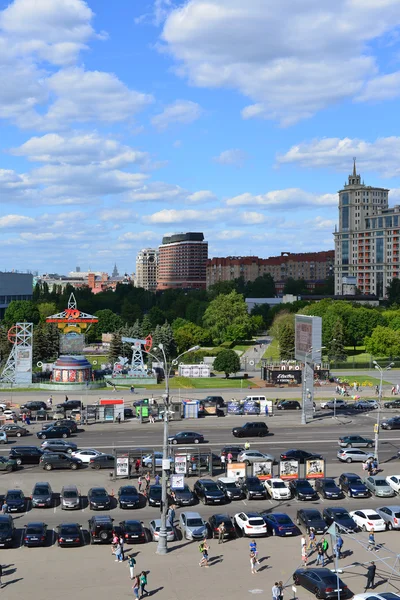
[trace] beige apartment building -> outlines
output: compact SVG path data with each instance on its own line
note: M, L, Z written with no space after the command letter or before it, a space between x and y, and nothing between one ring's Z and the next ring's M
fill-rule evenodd
M156 291L157 287L158 252L158 249L150 248L145 248L138 253L136 261L136 274L135 283L136 287L144 288L149 291Z

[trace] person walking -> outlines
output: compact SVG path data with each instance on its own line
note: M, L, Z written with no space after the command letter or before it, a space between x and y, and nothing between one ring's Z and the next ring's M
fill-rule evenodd
M155 484L158 485L160 484L160 478L159 474L156 474L155 477Z
M331 559L330 558L328 555L329 544L326 538L324 537L322 540L322 547L324 554L325 555L327 560Z
M126 560L125 559L124 550L124 539L122 535L121 534L119 538L119 542L121 553L122 561Z
M223 520L219 525L218 530L218 544L224 543L224 537L226 530L225 524Z
M148 593L146 589L145 588L147 584L147 575L145 571L142 571L140 575L140 597L142 598L144 594L148 595Z
M249 548L250 552L254 552L255 555L258 556L257 544L255 540L253 539L252 539L249 544Z
M281 593L280 589L279 584L276 580L272 588L272 600L279 600L280 598Z
M134 580L134 583L132 587L134 593L134 597L137 599L139 599L140 584L140 576L136 576Z
M308 550L311 550L316 548L316 535L315 530L312 526L310 529L309 535L309 539Z
M5 499L4 500L2 506L2 513L3 515L8 513L8 505Z
M122 415L118 414L116 420L119 425L121 422L121 416Z
M233 463L232 462L233 456L231 452L230 451L227 455L227 459L229 464Z
M139 476L139 471L141 462L139 458L137 459L136 459L135 463L135 467L136 475Z
M148 492L150 484L151 477L149 472L147 472L145 476L145 492L147 496Z
M317 555L316 566L321 565L324 567L324 553L321 542L320 544L319 542L317 545Z
M336 555L339 560L341 557L341 553L343 545L343 539L340 534L339 534L336 541Z
M168 510L167 517L168 522L172 529L173 527L174 529L175 513L175 505L172 504L169 508Z
M250 444L247 440L244 445L245 452L246 450L247 452L250 448Z
M134 578L134 570L136 563L136 561L132 554L128 560L128 564L130 572L130 579L133 580Z
M367 549L368 551L373 550L371 551L376 550L376 545L374 532L374 528L371 528L368 538L368 544Z
M121 546L119 542L118 542L115 548L115 555L116 557L115 562L123 562Z
M278 586L280 591L279 600L283 600L284 592L284 585L282 581L279 581Z
M374 589L375 585L374 581L376 573L376 566L374 561L373 560L369 566L368 565L367 572L367 581L365 589L365 591L370 588Z
M142 483L142 477L139 475L137 482L138 484L138 489L139 493L141 493Z
M254 552L250 552L250 560L251 572L252 574L256 574L257 572L257 558Z
M303 564L306 569L307 566L308 556L306 544L305 543L302 547L301 556Z
M221 463L221 467L224 473L225 473L226 469L226 456L225 454L221 454L221 459L220 457Z
M208 556L209 547L206 541L206 540L203 541L202 550L202 558L199 564L200 568L204 566L208 568L209 567L208 562L209 554Z

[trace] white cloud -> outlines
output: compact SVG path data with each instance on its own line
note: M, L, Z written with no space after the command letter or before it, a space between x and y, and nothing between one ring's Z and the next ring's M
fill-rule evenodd
M185 210L164 209L151 215L144 216L142 220L145 223L160 224L177 223L196 222L217 221L222 220L230 215L231 211L228 209L214 209L206 212L202 211L189 209Z
M243 151L239 149L230 149L219 153L221 154L213 158L213 161L218 163L222 165L226 165L239 167L243 167L245 162L247 158L247 154Z
M337 206L338 201L337 194L324 194L320 195L307 192L298 188L287 188L289 189L271 191L264 194L254 195L250 193L245 193L229 199L226 202L228 206L259 206L282 209L289 207L297 208L311 206Z
M142 243L146 241L153 241L160 240L160 235L152 231L146 230L145 231L135 232L128 232L121 235L118 239L122 242L140 242Z
M353 162L353 157L357 157L357 171L376 171L386 177L392 177L400 174L400 137L392 136L384 138L379 138L373 142L358 139L344 138L324 138L298 144L290 148L286 154L277 156L277 163L290 163L297 164L302 167L312 168L321 167L329 167L348 173L352 172Z
M138 202L161 201L165 201L182 200L186 198L188 192L179 186L162 182L151 182L138 188L136 188L127 195L125 199L126 202Z
M177 140L173 143L173 147L176 148L180 148L182 146L182 142L181 140Z
M241 213L240 218L241 222L248 225L259 224L263 223L267 220L266 219L265 215L262 214L254 211L247 211L249 212L245 212Z
M104 221L111 222L118 221L122 222L124 225L128 222L138 218L138 214L129 209L110 208L112 209L105 209L100 211L99 216L99 220Z
M224 230L217 232L213 232L210 237L211 237L215 240L225 241L229 241L233 239L239 239L243 237L244 235L248 235L246 231L240 230L234 230L228 229L230 230Z
M207 202L216 200L217 199L214 193L208 190L202 190L198 191L188 195L187 198L188 203L193 204L199 204Z
M28 228L31 229L37 227L37 222L33 218L21 215L11 214L0 217L0 230L6 230L15 229L19 230Z
M189 124L200 118L203 112L203 111L199 104L191 101L182 100L178 100L164 108L163 112L157 115L151 119L153 126L160 130L166 130L170 125L177 124Z
M339 0L329 3L318 0L308 0L306 5L298 0L280 0L271 11L269 3L264 0L189 0L169 13L162 33L163 51L167 50L177 61L176 73L189 79L191 84L201 87L236 89L253 102L243 112L243 118L260 117L279 120L284 126L310 116L320 110L359 94L367 81L378 74L377 62L371 49L371 43L395 30L400 23L400 5L398 0L383 0L379 2L358 0Z
M356 97L356 101L361 102L377 102L387 100L391 100L400 96L400 71L378 76L368 81L365 87L360 94Z

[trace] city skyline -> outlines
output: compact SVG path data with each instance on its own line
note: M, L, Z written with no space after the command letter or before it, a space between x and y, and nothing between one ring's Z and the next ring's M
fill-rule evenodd
M0 269L66 273L76 265L110 272L116 261L120 273L134 273L137 253L143 248L159 246L166 234L201 230L209 244L209 257L238 256L272 257L286 251L295 253L323 251L334 248L333 232L338 222L338 194L357 156L357 170L368 185L390 189L389 206L400 202L399 140L395 123L400 87L400 70L396 70L399 41L395 33L400 22L400 2L386 0L383 6L342 0L333 4L310 0L304 7L294 0L282 0L271 13L260 0L150 0L143 2L120 0L117 6L104 0L36 0L34 6L30 0L0 0L0 72L3 84L0 94L0 243L3 251Z

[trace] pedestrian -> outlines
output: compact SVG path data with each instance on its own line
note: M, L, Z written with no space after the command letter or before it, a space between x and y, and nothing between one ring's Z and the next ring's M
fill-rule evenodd
M218 530L218 544L224 543L224 537L226 530L225 524L223 520L219 525Z
M400 384L397 384L396 386L396 390L397 396L400 392Z
M244 445L245 452L246 450L247 452L250 448L250 444L247 440Z
M379 468L378 462L376 458L374 458L371 463L372 475L376 475L378 472L378 466Z
M113 531L112 534L112 543L115 547L119 542L119 537L115 531Z
M175 505L171 505L168 510L167 516L167 520L171 527L172 528L174 527L175 515Z
M251 572L252 574L256 574L257 572L257 558L254 552L250 552L250 560Z
M327 560L331 559L330 558L328 555L329 544L326 538L324 537L322 540L322 546L325 557L326 555Z
M50 395L50 397L48 399L48 405L51 407L53 403L52 395Z
M128 564L130 572L130 579L133 580L134 576L134 568L136 564L136 561L132 554L128 560Z
M116 557L115 562L123 562L121 544L120 546L119 540L115 547L115 555Z
M336 541L336 555L339 560L341 557L341 553L343 545L343 539L340 534L339 534Z
M206 541L206 540L203 541L202 550L202 558L199 564L201 568L203 566L204 566L208 568L208 562L209 554L208 556L209 547Z
M118 412L117 418L117 422L119 426L121 422L121 416Z
M125 559L124 552L124 539L122 535L120 535L119 540L119 545L120 545L122 561L126 560Z
M302 547L302 553L301 555L303 564L306 569L307 565L308 557L306 544L305 543Z
M279 583L277 582L275 582L273 587L272 588L272 600L279 600L280 596L280 590Z
M159 474L156 474L155 479L155 485L159 485L160 483L160 478Z
M230 451L227 455L228 463L231 464L232 462L233 456L231 452Z
M147 495L149 489L151 477L149 472L147 472L145 476L145 494Z
M137 460L136 458L135 465L135 469L137 477L139 475L139 471L141 462L139 458Z
M269 408L267 403L265 406L265 416L268 417L269 412Z
M147 584L147 575L145 571L142 571L140 575L140 585L141 597L143 597L144 593L147 595L149 594L145 588Z
M284 585L282 581L279 581L278 586L280 591L279 600L283 600L284 592Z
M226 456L225 454L221 454L221 467L224 473L226 470Z
M380 386L376 385L375 390L376 395L379 395L379 387Z
M131 385L130 390L131 393L135 393L135 389L133 385Z
M323 568L324 566L324 553L321 542L317 544L317 555L316 566L320 565L321 564Z
M22 421L24 425L26 421L26 415L24 412L22 415Z
M2 506L2 514L7 514L8 512L8 506L6 500L4 499Z
M301 538L301 543L300 541L301 549L305 544L306 546L306 537L305 539L304 534Z
M315 549L316 547L316 535L315 530L312 526L310 529L309 535L309 539L308 550Z
M138 489L139 493L141 493L142 483L142 478L140 475L138 478Z
M365 591L370 588L374 589L375 585L374 581L376 572L376 566L374 561L372 561L370 565L367 569L367 581L365 589Z
M153 423L154 425L155 421L154 417L152 413L150 413L149 416L149 421L152 425Z
M134 594L135 598L137 599L139 598L140 584L140 577L138 576L136 576L132 587Z
M374 532L374 528L371 528L368 539L368 545L367 549L368 551L377 549L376 548L375 537Z
M68 397L69 396L65 395L65 402L68 402Z
M257 558L258 555L257 544L255 540L254 539L249 543L249 546L250 552L253 552Z

